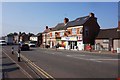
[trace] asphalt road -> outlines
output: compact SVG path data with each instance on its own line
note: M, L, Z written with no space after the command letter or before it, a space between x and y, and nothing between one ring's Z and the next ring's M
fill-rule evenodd
M7 51L4 49L1 50L1 54L2 52L1 56L0 60L1 58L1 66L0 64L1 68L1 73L2 71L1 78L3 80L15 80L13 79L22 80L35 80L40 77L29 67L31 66L28 66L28 65L25 61L21 59L21 60L19 63L18 60L17 53L14 52L14 54L11 53L11 48L10 45L8 50L10 51ZM7 46L6 48L8 48Z
M118 54L104 54L84 52L77 51L59 50L48 49L36 48L31 48L31 50L29 51L21 51L21 54L31 61L33 63L42 69L47 73L53 77L54 78L118 78L118 71L119 67L118 62ZM8 52L11 51L11 46L4 46L3 49ZM15 47L15 50L17 50L17 46L13 46Z

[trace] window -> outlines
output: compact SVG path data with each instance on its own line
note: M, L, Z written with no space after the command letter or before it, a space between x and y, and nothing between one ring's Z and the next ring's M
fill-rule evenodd
M72 34L75 35L77 34L76 28L72 28Z
M87 36L88 38L89 34L88 28L85 28L85 34L84 32L86 38Z
M103 40L103 43L109 43L109 40Z
M47 35L48 39L50 36L49 32Z
M55 32L52 32L52 37L55 37Z
M83 34L83 30L84 29L80 28L80 34Z
M60 37L64 35L64 32L60 32Z

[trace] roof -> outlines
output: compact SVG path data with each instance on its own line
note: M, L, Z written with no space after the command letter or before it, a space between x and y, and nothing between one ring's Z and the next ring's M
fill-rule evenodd
M51 31L49 28L43 31L45 32L42 33L47 33Z
M63 23L58 23L53 29L52 27L52 31L61 30L66 30L67 28L73 26L71 27L83 25L90 17L88 16L84 16L86 17L80 17L72 21L69 21L66 25Z
M80 26L84 24L85 24L85 22L91 17L87 16L83 16L85 17L80 17L72 21L68 22L66 26L68 27L72 27L71 26L73 27L76 26Z
M95 38L98 39L108 39L113 38L111 39L116 39L120 38L120 31L117 31L117 28L112 28L110 29L101 29L100 32L99 32L97 37Z
M42 34L43 33L38 33L37 36L41 36Z
M84 25L91 17L89 16L83 16L85 17L80 17L72 21L69 21L66 25L63 23L59 23L54 27L50 29L46 29L43 33L47 33L47 32L61 30L65 30L69 27L72 27ZM95 16L94 18L96 18Z
M64 23L59 23L54 27L53 26L52 31L61 30L65 30L66 29L66 25L65 27Z
M38 37L38 35L31 35L33 36L29 36L32 37Z

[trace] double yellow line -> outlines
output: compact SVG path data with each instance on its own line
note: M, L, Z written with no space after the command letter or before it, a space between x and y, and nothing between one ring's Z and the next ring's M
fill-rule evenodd
M28 62L32 67L36 69L36 70L46 78L50 80L56 80L54 78L42 69L35 64L25 57L26 56L21 55L21 58Z
M31 79L30 80L32 79L30 78L34 78L24 70L20 65L15 62L17 61L15 61L6 53L4 49L1 51L11 60L15 63L16 63L16 64L27 77Z

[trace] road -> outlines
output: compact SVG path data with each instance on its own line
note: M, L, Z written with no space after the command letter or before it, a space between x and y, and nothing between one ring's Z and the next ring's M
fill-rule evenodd
M40 69L45 71L42 71L47 73L42 73L46 75L45 77L48 76L51 78L84 78L117 78L118 76L118 68L119 70L118 61L118 54L103 54L91 53L76 51L60 50L56 50L58 51L51 49L35 48L31 48L31 50L29 51L21 51L22 57L27 61L29 60L31 65L37 66L36 67L36 73L37 71L38 73ZM4 45L3 50L7 52L7 53L10 52L11 48L11 46L5 46ZM13 46L15 47L15 50L17 50L17 46Z
M11 54L11 50L7 51L6 52L3 48L1 51L2 54L1 57L2 60L1 61L2 65L1 63L2 69L1 73L2 71L1 78L1 79L6 80L11 80L15 79L20 80L18 79L22 80L21 79L25 80L23 79L28 80L34 80L39 77L26 63L26 62L21 59L21 62L18 62L17 54L13 53L15 54Z

